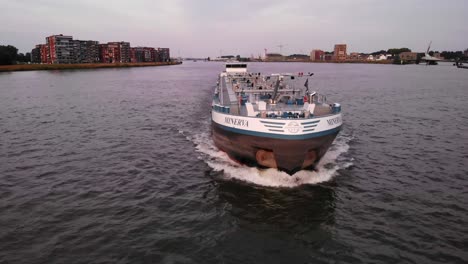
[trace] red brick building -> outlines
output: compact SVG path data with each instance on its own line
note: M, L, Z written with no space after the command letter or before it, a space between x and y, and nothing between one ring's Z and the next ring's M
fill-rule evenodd
M334 59L337 61L342 61L346 60L347 56L347 50L346 52L347 46L346 44L336 44L334 48Z
M323 61L325 58L325 54L323 50L312 50L312 51L310 55L310 60L313 61Z
M50 63L49 61L48 63L47 49L47 45L45 44L38 44L31 52L31 62L34 63L44 63L42 64Z
M169 48L137 47L131 48L129 42L109 42L105 44L101 44L97 41L91 40L73 40L73 36L65 36L61 34L46 37L46 44L38 44L31 52L31 59L33 63L63 64L64 63L119 63L142 62L166 62L170 61L170 52Z
M51 63L48 56L48 48L46 44L39 44L40 52L40 62L46 64Z
M126 63L131 62L131 55L130 43L128 42L110 42L106 44L100 44L99 47L99 54L100 62L105 63Z

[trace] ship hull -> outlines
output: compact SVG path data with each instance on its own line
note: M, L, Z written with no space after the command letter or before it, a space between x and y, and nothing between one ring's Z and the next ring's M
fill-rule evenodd
M307 169L313 169L324 155L341 129L341 125L308 138L293 139L263 136L250 133L243 133L242 130L234 130L229 127L212 122L212 134L215 145L221 150L227 153L231 159L250 166L267 167L276 168L291 175L300 170Z

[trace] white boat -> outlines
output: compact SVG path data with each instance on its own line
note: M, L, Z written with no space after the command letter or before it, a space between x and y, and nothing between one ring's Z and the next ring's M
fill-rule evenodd
M337 103L331 104L326 102L326 97L310 91L308 87L309 79L314 74L308 73L262 75L258 73L248 73L246 64L240 63L226 63L226 70L219 75L219 79L212 102L212 134L215 145L236 161L252 166L276 168L291 175L302 169L313 169L326 152L341 129L342 125L341 105Z

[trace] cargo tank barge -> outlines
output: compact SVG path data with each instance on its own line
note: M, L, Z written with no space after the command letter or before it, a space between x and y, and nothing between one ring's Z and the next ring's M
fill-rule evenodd
M217 86L214 93L212 104L212 135L215 145L222 151L226 152L230 158L249 166L276 168L291 175L300 170L313 169L327 151L342 127L341 105L337 103L330 104L326 102L326 97L315 92L309 91L309 80L314 73L292 73L264 75L247 72L247 64L237 63L227 63L225 71L220 73Z

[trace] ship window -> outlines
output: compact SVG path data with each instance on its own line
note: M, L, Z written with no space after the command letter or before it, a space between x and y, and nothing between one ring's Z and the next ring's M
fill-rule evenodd
M245 64L230 64L226 65L226 68L245 68L248 66Z

